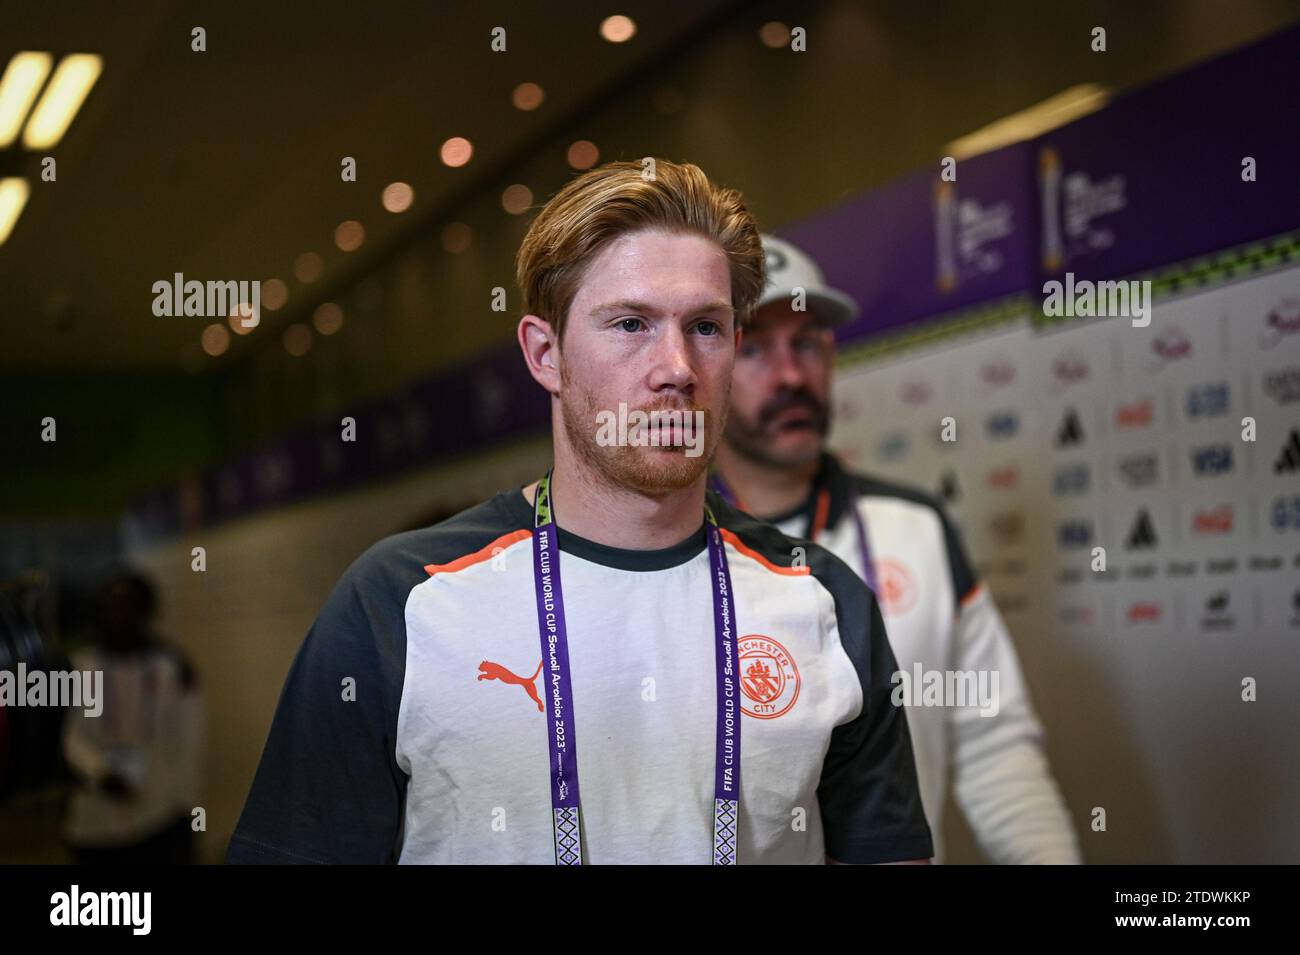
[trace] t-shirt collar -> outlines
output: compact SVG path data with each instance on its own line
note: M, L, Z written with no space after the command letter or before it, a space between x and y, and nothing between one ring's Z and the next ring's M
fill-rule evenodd
M665 570L688 562L705 550L707 543L706 527L702 514L700 528L680 542L662 549L644 550L619 548L589 540L559 527L558 540L561 551L601 565L617 569L638 572ZM534 522L534 512L521 487L505 494L512 517L521 527L531 530Z

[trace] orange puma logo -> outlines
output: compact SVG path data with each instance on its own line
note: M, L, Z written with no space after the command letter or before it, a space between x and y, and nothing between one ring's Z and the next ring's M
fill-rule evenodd
M525 678L518 675L497 663L485 660L480 663L478 681L496 679L504 683L522 686L532 700L536 702L539 712L544 712L544 705L537 692L535 681L543 667L540 661L537 669L531 677Z

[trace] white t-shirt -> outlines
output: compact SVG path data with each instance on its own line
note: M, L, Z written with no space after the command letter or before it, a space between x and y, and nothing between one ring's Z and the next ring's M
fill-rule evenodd
M69 764L86 782L71 797L64 834L74 846L101 848L130 845L156 834L200 804L199 783L205 725L203 707L188 663L179 652L165 645L151 644L124 653L91 646L71 654L75 670L103 672L102 712L93 717L80 707L69 708L63 731L64 753ZM121 776L133 790L130 798L120 798L103 791L98 784L109 774Z
M533 510L520 490L511 490L435 526L386 538L358 559L343 577L309 633L288 676L260 765L227 857L232 862L554 863L546 720L539 701L542 650L534 588ZM709 495L723 533L732 583L742 691L739 863L886 862L930 857L932 847L919 796L904 711L890 704L888 677L895 667L874 597L848 567L822 548L810 548L803 567L790 540ZM708 863L712 860L716 693L713 599L703 518L698 533L664 550L632 551L596 544L559 530L560 567L568 635L585 863ZM355 679L355 700L344 698L347 677Z

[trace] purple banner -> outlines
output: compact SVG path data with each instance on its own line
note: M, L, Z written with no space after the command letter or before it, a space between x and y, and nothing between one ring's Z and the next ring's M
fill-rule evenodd
M453 458L505 440L540 431L550 423L549 401L528 373L517 345L511 343L477 360L416 383L384 399L355 409L341 408L335 418L294 434L197 476L144 496L131 511L135 532L147 539L175 534L322 493L390 477L408 468Z
M1031 178L1032 148L1021 144L956 163L956 181L942 180L939 165L778 231L813 256L822 268L829 283L851 295L863 309L860 317L837 332L841 341L852 341L907 324L915 320L1022 291L1035 280L1036 203Z
M1285 232L1300 225L1300 194L1294 176L1300 154L1300 117L1296 91L1300 84L1300 28L1294 28L1117 99L1107 108L1048 134L1035 143L1034 164L1042 211L1038 261L1041 281L1071 271L1079 278L1117 278ZM1253 161L1253 182L1245 178Z

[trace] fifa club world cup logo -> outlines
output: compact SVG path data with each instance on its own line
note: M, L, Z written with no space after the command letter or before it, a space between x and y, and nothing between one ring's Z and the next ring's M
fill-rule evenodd
M936 285L941 292L950 292L958 285L958 269L955 249L957 224L956 205L956 188L952 182L940 181L935 184L934 202L936 249Z
M1063 266L1065 258L1059 211L1061 199L1062 162L1059 153L1049 146L1040 152L1039 164L1040 191L1042 215L1042 265L1048 272L1055 272Z

